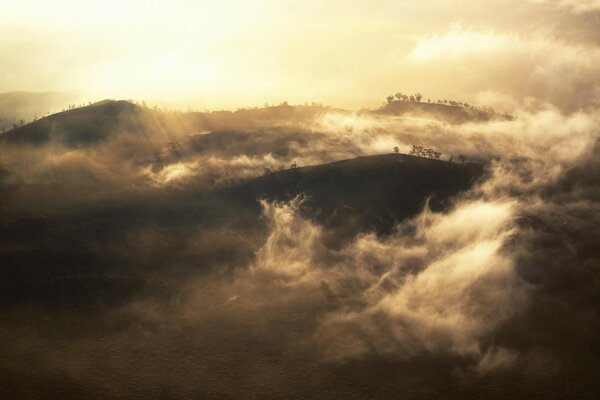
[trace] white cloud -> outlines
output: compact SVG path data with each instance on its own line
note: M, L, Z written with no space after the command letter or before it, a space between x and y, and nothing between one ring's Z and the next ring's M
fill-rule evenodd
M542 4L561 9L566 9L572 11L576 13L583 13L595 11L600 11L600 0L532 0L533 3L538 4Z
M429 62L439 58L450 58L456 60L472 54L481 55L491 55L509 44L510 38L505 36L496 34L492 30L486 31L472 31L463 29L461 25L457 24L452 27L446 34L428 36L419 40L408 56L412 59L421 62Z
M571 111L583 107L594 107L599 105L600 86L597 79L600 75L600 49L595 46L566 42L552 35L539 33L521 34L500 32L488 29L469 29L455 24L450 30L443 34L425 36L417 40L416 44L406 58L414 70L424 69L430 72L432 85L443 87L457 87L472 94L493 92L504 98L503 104L511 104L506 99L507 95L523 104L527 98L535 99L536 103L550 103L563 109Z

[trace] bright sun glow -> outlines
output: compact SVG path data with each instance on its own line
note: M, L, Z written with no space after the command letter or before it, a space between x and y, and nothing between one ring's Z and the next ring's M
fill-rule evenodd
M524 91L541 93L541 84L576 67L594 70L600 55L585 42L566 43L567 35L551 37L542 29L533 36L531 28L544 23L543 11L558 14L570 9L578 16L596 3L581 7L570 1L557 2L532 0L526 6L514 1L464 1L459 8L452 2L435 2L380 0L369 1L229 0L109 0L100 2L88 0L0 0L0 45L8 56L0 65L0 91L65 91L79 94L84 101L105 98L130 98L180 107L211 108L251 106L288 101L293 103L316 102L351 108L379 106L387 95L396 91L421 92L433 98L459 98L472 102L485 98L492 106L496 99L518 96ZM564 98L564 88L558 87L540 94L553 96L552 102ZM542 58L551 58L544 69L538 67ZM519 75L530 66L533 74L527 77ZM580 54L586 54L587 63L582 65Z

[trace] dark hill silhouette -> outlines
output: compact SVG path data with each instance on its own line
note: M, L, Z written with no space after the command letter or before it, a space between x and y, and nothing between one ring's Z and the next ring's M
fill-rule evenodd
M305 195L305 212L327 226L351 236L359 230L386 232L398 222L419 213L428 201L432 210L441 211L449 205L452 197L469 188L484 172L484 165L472 163L461 164L400 154L383 155L363 157L321 165L297 168L271 173L225 190L228 194L248 202L257 198L280 201L287 201L299 195Z
M160 136L169 140L179 136L215 130L250 130L255 128L268 127L304 121L330 109L322 106L292 106L285 104L261 108L243 109L234 111L192 112L179 112L163 111L142 106L123 100L104 100L93 104L57 113L7 131L0 135L0 143L43 145L50 143L62 144L68 147L78 147L91 145L104 141L117 135L126 133L153 138Z
M162 194L160 189L131 193L124 189L110 190L103 186L94 184L3 184L5 215L8 219L24 214L85 213L90 207L95 209L133 203L149 203L139 210L152 210L144 218L160 220L164 211L173 218L185 220L197 212L200 204L207 210L223 210L224 214L208 212L208 219L221 224L233 210L250 209L257 217L260 210L257 199L265 199L279 201L287 201L299 195L306 195L305 209L311 217L317 217L322 223L335 225L339 223L356 224L358 229L375 229L380 230L419 212L429 198L431 208L435 211L445 209L453 196L470 187L484 172L484 164L468 163L461 164L400 154L390 154L355 158L326 164L281 170L258 177L211 188L192 185ZM163 208L162 200L153 204L155 198L168 199L169 207ZM360 219L343 222L347 218L354 219L359 215ZM134 219L137 211L129 216Z
M0 135L0 140L9 143L43 145L49 142L57 142L68 147L78 147L88 145L102 141L115 134L126 132L141 133L146 132L153 127L149 123L151 115L148 110L126 101L102 101L91 105L60 112L25 125L18 127Z

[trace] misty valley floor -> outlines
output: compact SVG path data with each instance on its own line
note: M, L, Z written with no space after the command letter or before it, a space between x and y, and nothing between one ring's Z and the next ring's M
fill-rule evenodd
M361 115L313 106L282 106L217 113L168 113L129 103L107 101L49 116L0 135L0 340L0 397L9 399L277 399L413 399L590 399L600 394L600 259L597 247L600 231L598 139L592 140L578 157L559 162L536 138L533 144L512 133L524 125L553 127L556 121L525 121L456 107L398 103ZM380 154L381 143L408 147L415 143L440 148L445 156L440 160L403 154ZM517 144L531 151L525 156L497 157ZM446 161L464 150L467 162Z

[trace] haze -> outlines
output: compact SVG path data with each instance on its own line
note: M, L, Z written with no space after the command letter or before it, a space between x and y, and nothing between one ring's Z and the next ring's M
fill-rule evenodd
M30 1L1 0L0 48L5 56L0 67L0 91L56 91L77 93L83 101L107 98L128 98L172 106L215 109L258 105L288 101L292 103L315 102L350 108L377 107L388 92L401 88L409 92L422 92L433 98L455 98L510 110L518 105L548 102L572 110L597 101L599 68L597 1L524 1L387 1L326 0L310 2L291 0L225 1L168 1L114 0L98 2L85 0Z

